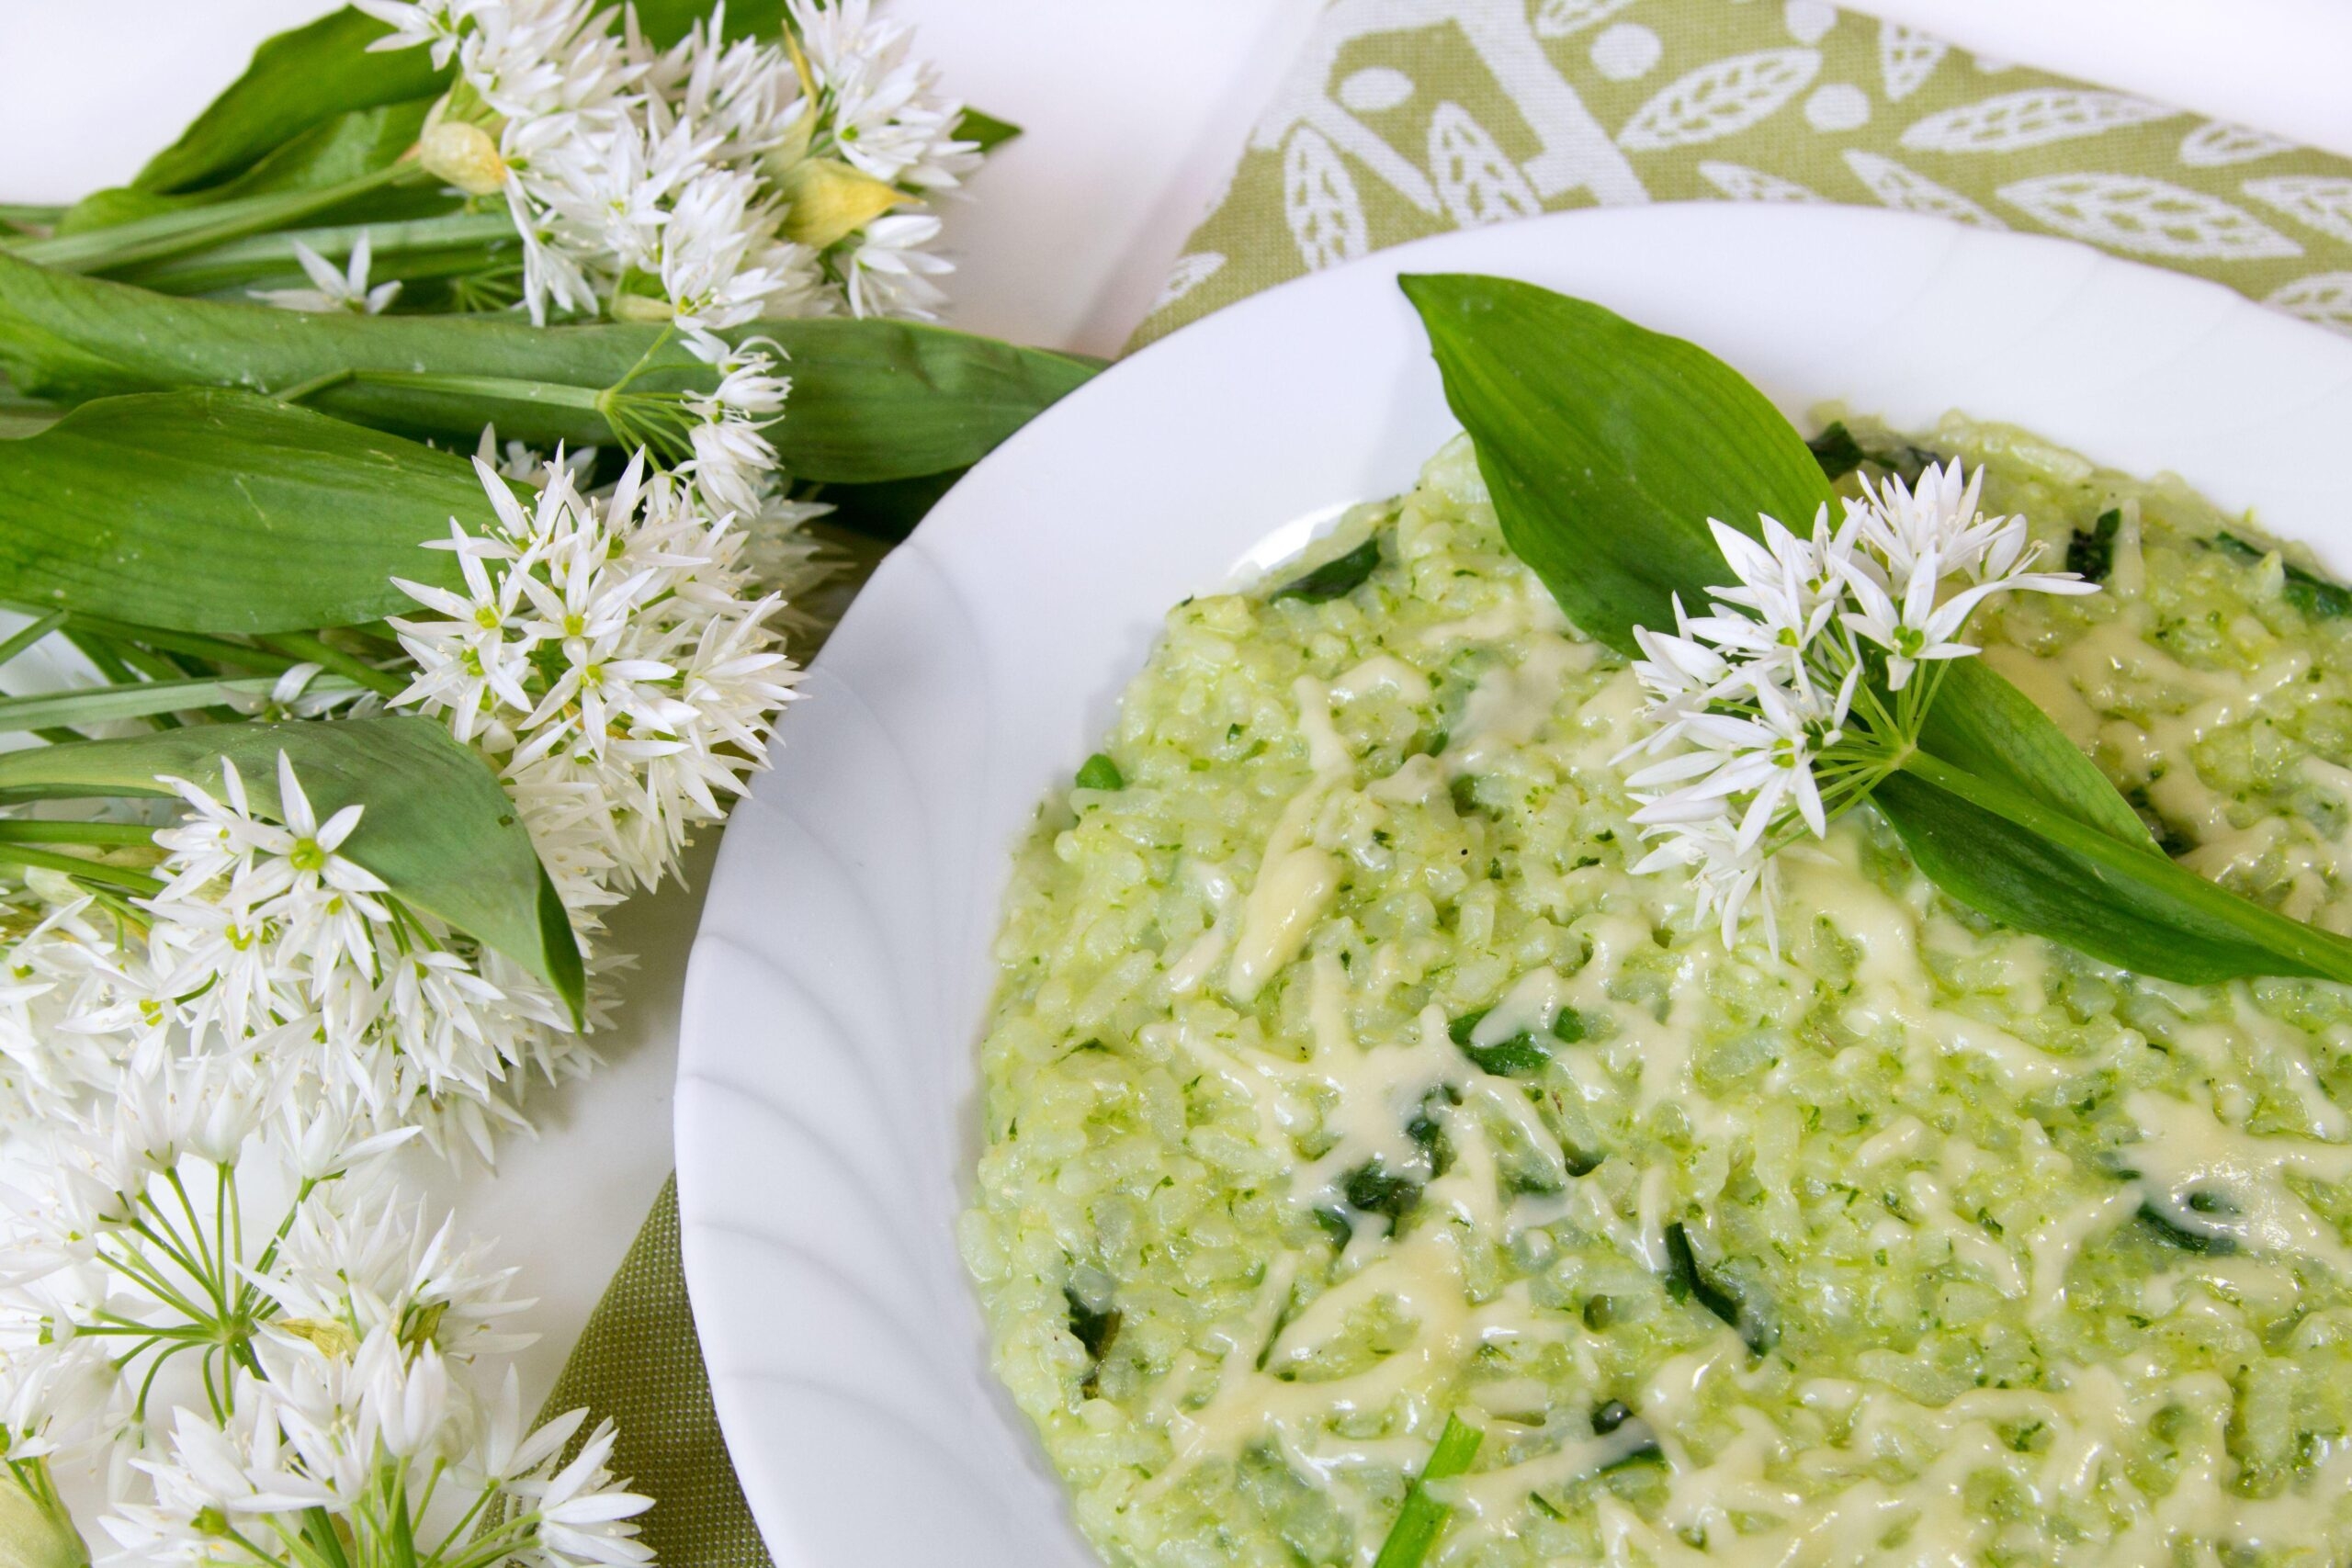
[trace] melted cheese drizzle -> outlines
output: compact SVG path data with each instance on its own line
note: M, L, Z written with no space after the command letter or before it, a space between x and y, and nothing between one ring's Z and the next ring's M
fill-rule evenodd
M1343 879L1340 857L1316 839L1326 808L1352 791L1356 763L1332 724L1332 707L1383 689L1425 704L1430 682L1402 660L1381 655L1327 686L1301 679L1295 694L1313 777L1282 809L1242 898L1221 870L1200 869L1218 919L1168 971L1171 992L1196 987L1227 950L1223 990L1245 1003L1288 966L1306 964L1312 1051L1304 1061L1182 1031L1175 1046L1251 1103L1269 1148L1313 1133L1321 1149L1293 1163L1288 1201L1305 1210L1345 1205L1345 1176L1369 1162L1427 1181L1421 1204L1400 1227L1362 1215L1326 1286L1302 1279L1297 1254L1277 1256L1213 1359L1189 1351L1165 1382L1154 1419L1170 1436L1172 1458L1141 1493L1156 1496L1200 1464L1267 1442L1295 1474L1335 1497L1356 1527L1362 1568L1383 1530L1336 1483L1363 1466L1419 1469L1426 1439L1343 1438L1334 1423L1408 1406L1417 1432L1434 1433L1445 1408L1505 1410L1514 1385L1486 1385L1462 1404L1457 1383L1481 1347L1521 1341L1577 1346L1581 1324L1535 1304L1523 1280L1482 1296L1473 1288L1468 1249L1569 1219L1653 1273L1668 1269L1665 1224L1682 1211L1684 1174L1653 1163L1617 1198L1598 1174L1570 1178L1567 1155L1520 1084L1487 1076L1452 1042L1443 1012L1425 1009L1408 1040L1362 1043L1349 1022L1355 983L1332 953L1306 951ZM1970 1505L1971 1489L1996 1475L2046 1501L2102 1499L2120 1533L2064 1562L2169 1564L2175 1540L2209 1538L2252 1547L2316 1537L2352 1475L2352 1442L2325 1457L2316 1483L2258 1502L2227 1491L2230 1388L2208 1373L2166 1378L2155 1363L2058 1368L2045 1389L1981 1389L1931 1408L1883 1387L1815 1378L1798 1390L1815 1434L1786 1431L1737 1397L1758 1372L1728 1327L1707 1350L1670 1360L1643 1388L1635 1420L1436 1485L1455 1540L1510 1530L1530 1495L1571 1485L1655 1441L1666 1461L1667 1504L1651 1520L1604 1490L1591 1503L1610 1568L1720 1563L1954 1568L1977 1562L1999 1529ZM1986 1156L1906 1116L1862 1142L1852 1164L1895 1201L1876 1237L1948 1258L2038 1317L2059 1309L2081 1253L2153 1200L2183 1215L2196 1192L2227 1208L2184 1220L2235 1240L2253 1257L2201 1259L2206 1276L2258 1284L2265 1259L2296 1253L2352 1272L2352 1251L2284 1179L2352 1179L2347 1119L2320 1090L2304 1049L2247 1002L2229 1028L2183 1032L2192 1053L2251 1055L2301 1096L2312 1138L2253 1137L2209 1107L2144 1091L2129 1097L2135 1178L2004 1240L1955 1213L1951 1192ZM1566 1008L1606 1021L1605 1043L1558 1053L1574 1089L1598 1105L1627 1092L1637 1111L1675 1107L1705 1139L1750 1146L1760 1172L1792 1156L1795 1111L1766 1093L1713 1098L1695 1080L1691 1049L1718 950L1692 948L1659 1013L1614 994L1623 966L1672 915L1656 881L1624 881L1616 908L1578 921L1591 957L1572 975L1540 966L1516 977L1470 1035L1479 1048L1548 1030ZM1953 936L1860 874L1856 834L1785 854L1786 907L1827 922L1856 956L1845 1021L1860 1034L1899 1038L1915 1074L1933 1057L1962 1056L2021 1095L2063 1084L2086 1066L1939 1002L1921 947ZM2209 825L2216 808L2194 794L2185 748L2295 672L2245 685L2177 667L2121 622L2051 662L1996 647L1992 659L2088 744L2100 724L2075 683L2119 668L2176 685L2195 700L2148 728L2147 753L2180 761L2165 810ZM1385 809L1416 809L1552 728L1564 679L1592 665L1593 647L1537 630L1524 660L1481 675L1443 757L1417 756L1360 794ZM1567 766L1597 767L1616 751L1640 698L1623 671L1580 705L1580 730L1550 742ZM2184 1464L2170 1492L2143 1495L2123 1472L2120 1443L2163 1409L2182 1412ZM1316 1376L1318 1356L1372 1311L1408 1324L1401 1343L1360 1371ZM1517 601L1425 635L1431 644L1525 632L1531 612ZM1438 1119L1454 1160L1441 1177L1406 1129L1417 1111ZM1535 1190L1504 1193L1497 1137L1536 1168ZM2064 1162L2029 1122L2015 1159ZM2139 570L2136 514L2118 540L2118 570ZM2049 1436L2027 1452L2010 1439L2029 1425Z

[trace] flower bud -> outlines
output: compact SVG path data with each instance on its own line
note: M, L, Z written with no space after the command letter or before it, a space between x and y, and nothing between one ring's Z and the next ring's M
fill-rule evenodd
M40 1501L11 1479L0 1479L0 1568L88 1568L90 1552L62 1507Z
M811 157L794 165L777 180L778 190L789 205L781 229L786 238L823 251L897 206L913 199L892 186L837 160Z
M505 162L494 139L479 125L444 118L425 128L419 140L416 152L422 167L468 195L489 195L500 189L508 175Z

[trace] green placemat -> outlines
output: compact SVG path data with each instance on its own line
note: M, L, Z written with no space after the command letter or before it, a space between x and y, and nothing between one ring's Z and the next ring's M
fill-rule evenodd
M2054 233L2216 280L2302 318L2352 333L2352 162L2114 92L1968 54L1919 33L1804 0L1336 0L1135 339L1139 344L1267 286L1397 243L1464 226L1590 205L1711 198L1876 204L1986 226ZM614 1468L657 1499L644 1533L671 1568L766 1568L767 1562L725 1455L683 1284L674 1184L665 1190L572 1354L548 1405L552 1412L584 1404L621 1424Z

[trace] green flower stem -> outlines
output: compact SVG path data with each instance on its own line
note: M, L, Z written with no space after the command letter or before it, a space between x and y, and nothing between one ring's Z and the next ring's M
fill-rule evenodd
M334 372L276 395L282 400L295 401L333 386L359 384L417 391L486 398L505 401L600 412L604 389L533 380L446 373L347 370Z
M417 164L404 160L334 185L302 190L267 193L153 216L88 231L16 243L4 247L15 255L63 272L100 273L181 255L220 243L288 227L361 196L402 184L421 184L432 178Z
M1982 810L2036 835L2090 863L2096 874L2123 900L2152 896L2181 908L2215 933L2261 946L2301 966L2304 973L2352 984L2352 941L2269 910L2179 866L2157 851L2128 843L2053 808L2024 792L1960 768L1917 749L1903 761L1902 771Z
M83 880L151 896L160 893L164 886L160 879L131 869L13 843L0 843L0 864L54 870Z
M36 843L103 845L113 846L151 844L154 829L149 825L134 823L44 820L32 818L0 818L0 843Z
M35 731L207 709L235 696L267 697L277 682L275 675L220 679L210 678L133 681L111 686L12 698L0 698L0 731ZM359 682L322 676L312 690L356 690Z
M276 649L305 661L316 663L342 676L356 685L389 697L402 692L409 683L398 676L378 670L311 633L274 633L261 639Z
M279 673L302 660L222 637L169 630L78 611L66 612L65 628L88 632L119 643L130 643L162 651L183 654L229 667ZM38 614L42 606L11 603L5 607Z
M115 276L121 281L164 293L183 296L238 289L279 281L300 288L303 275L293 247L298 242L331 262L346 263L360 235L368 236L371 255L370 282L418 280L471 274L520 256L513 219L502 210L413 220L282 231L223 242L197 252L118 270Z
M0 644L0 666L6 665L62 627L67 620L66 613L60 611L53 611L37 618Z

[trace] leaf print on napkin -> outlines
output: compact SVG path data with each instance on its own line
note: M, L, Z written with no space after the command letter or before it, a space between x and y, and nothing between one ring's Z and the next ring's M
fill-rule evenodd
M1227 256L1217 252L1203 252L1181 255L1172 265L1170 274L1151 308L1155 311L1175 303L1219 272L1226 264Z
M2045 175L2001 186L1998 196L2048 228L2085 242L2134 254L2178 259L2255 260L2301 255L2301 246L2241 209L2211 196L2148 177L2117 174L2083 173Z
M1299 125L1293 133L1284 151L1283 202L1285 218L1305 265L1311 271L1364 255L1370 248L1367 226L1358 190L1345 165L1327 138L1310 126Z
M1633 0L1541 0L1532 18L1533 30L1540 38L1552 39L1566 37L1619 12L1633 4Z
M2218 167L2249 162L2294 149L2294 142L2229 122L2211 120L2191 130L2183 139L2178 151L2179 161L2186 166L2202 168Z
M1905 149L1948 152L2007 152L2174 117L2181 110L2109 91L2033 89L2003 95L1928 116L1906 129L1899 141Z
M2265 305L2333 330L2352 335L2352 272L2338 271L2307 276L2279 288L2264 299Z
M1484 127L1461 105L1449 101L1438 105L1429 129L1429 168L1442 202L1458 225L1467 228L1540 214L1543 206L1521 172Z
M1668 85L1639 108L1618 135L1618 145L1631 151L1657 151L1704 142L1746 130L1781 108L1811 83L1822 64L1820 55L1810 49L1788 48L1740 55L1692 70Z
M1986 229L2006 230L2007 225L1973 200L1885 157L1860 149L1848 149L1843 155L1845 163L1873 197L1892 209L1939 217Z
M1900 102L1924 85L1949 51L1949 45L1936 38L1890 21L1881 25L1879 39L1879 55L1885 96L1890 102Z
M2314 175L2285 175L2247 180L2241 188L2247 194L2293 220L2335 239L2352 243L2352 179Z
M1730 200L1777 202L1824 203L1826 198L1802 185L1781 176L1736 164L1705 160L1698 164L1697 174L1722 196Z

